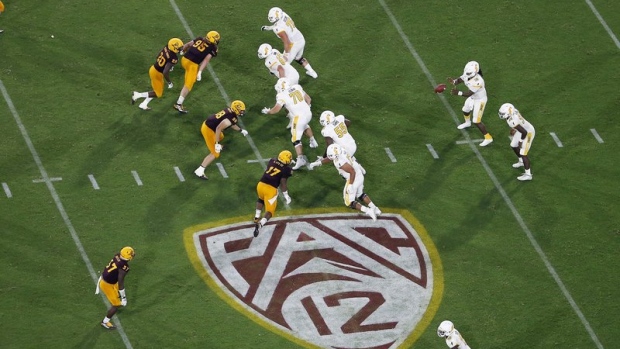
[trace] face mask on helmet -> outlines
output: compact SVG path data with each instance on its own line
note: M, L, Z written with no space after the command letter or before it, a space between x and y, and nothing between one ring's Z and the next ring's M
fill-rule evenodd
M283 12L279 7L275 7L271 8L268 14L268 19L270 23L274 23L279 20L282 16Z
M334 143L329 146L328 147L326 152L327 154L328 159L333 161L338 155L342 153L342 148L337 144Z
M289 88L287 79L283 78L280 78L274 87L277 93L280 93L285 91Z
M335 117L333 112L329 111L325 111L321 114L320 119L320 123L322 126L326 126L331 123L332 123Z
M129 261L132 260L135 254L135 252L133 248L128 246L127 247L123 247L120 252L120 257L125 260Z
M450 335L454 329L454 324L450 321L447 320L442 322L439 326L437 330L437 333L439 337L446 337Z
M181 39L175 38L173 38L169 40L168 45L168 49L173 52L176 53L178 53L183 46L183 41L182 43Z
M243 102L239 100L236 100L231 103L231 109L238 115L244 115L245 113L246 108L244 103Z
M265 59L270 53L272 49L272 46L266 43L265 43L261 45L260 46L258 50L258 58L263 59Z
M207 33L206 37L207 41L213 44L218 44L220 40L220 34L216 31L211 31Z
M504 120L510 118L508 117L512 116L515 110L514 106L513 105L509 103L504 103L500 108L498 114L499 118Z
M286 150L282 151L281 151L278 156L278 160L284 164L290 164L292 160L292 154L290 151Z
M479 65L478 63L474 61L471 61L467 63L464 69L464 75L469 79L473 78L478 72L479 70Z

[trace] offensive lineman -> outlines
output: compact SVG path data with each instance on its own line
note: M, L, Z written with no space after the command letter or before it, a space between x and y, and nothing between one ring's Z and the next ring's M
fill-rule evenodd
M333 143L337 144L344 148L353 159L357 148L357 144L352 136L348 131L348 127L351 122L342 115L335 116L332 111L326 110L320 115L320 123L322 127L321 134L324 136L327 146ZM323 164L329 162L325 154L323 157L317 157L319 158L308 166L310 170Z
M264 43L258 48L258 58L265 59L264 65L269 71L270 73L278 78L286 78L291 85L295 85L299 83L299 73L286 61L281 53L277 49L273 49L271 45Z

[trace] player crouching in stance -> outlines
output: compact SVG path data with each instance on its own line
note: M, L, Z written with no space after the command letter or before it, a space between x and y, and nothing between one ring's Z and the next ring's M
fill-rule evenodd
M321 114L319 122L322 127L321 133L324 137L328 147L331 143L335 143L344 148L349 156L355 161L354 155L358 146L352 136L348 131L348 127L351 122L342 115L335 116L335 115L332 111L326 110ZM320 157L315 161L309 164L308 168L311 170L330 161L326 156ZM365 171L362 167L363 173L365 173Z
M184 45L180 38L172 38L164 48L159 53L154 64L149 68L149 74L151 81L152 91L139 93L141 92L134 91L132 95L131 102L132 106L139 98L145 98L143 102L138 106L143 110L151 110L148 104L154 97L161 98L164 90L164 78L169 89L173 88L173 84L170 79L169 73L179 60L177 55Z
M327 158L332 161L340 174L347 181L343 190L343 196L345 205L351 208L362 212L368 215L375 221L381 213L380 209L374 204L370 198L364 191L364 171L361 165L344 150L340 145L333 143L327 147ZM366 204L367 206L362 205L360 201Z
M439 337L445 338L447 346L452 349L471 349L462 337L451 321L446 320L446 321L441 322L437 330L437 333Z
M120 306L127 306L127 301L124 283L124 279L126 275L130 270L128 262L134 258L135 254L133 247L122 247L120 253L116 254L104 269L98 281L95 294L99 294L100 290L104 293L111 305L106 315L102 321L101 326L107 329L115 329L116 327L111 323L111 319L115 314Z
M210 152L203 160L200 166L194 172L199 178L207 180L208 178L205 174L205 168L214 160L219 157L223 146L219 143L224 137L224 130L230 127L239 132L244 136L248 136L248 132L237 125L239 118L245 114L246 106L241 100L236 100L231 103L230 107L211 115L202 123L201 132L208 148Z
M256 188L258 199L256 203L256 210L254 218L255 228L253 237L257 237L261 228L265 225L270 218L274 216L277 205L278 187L280 187L285 200L286 205L290 204L292 200L288 193L287 180L292 174L292 170L290 166L292 159L292 152L285 150L279 153L277 159L271 158ZM263 208L265 208L265 215L261 219L261 213Z
M484 136L485 139L479 145L483 147L493 142L493 138L487 131L485 125L481 121L485 106L487 102L487 96L484 79L478 63L474 61L470 61L466 65L464 69L463 75L457 78L448 78L448 81L455 86L463 82L469 90L464 92L457 89L456 87L451 90L451 94L465 97L466 99L462 109L465 118L465 122L456 127L462 129L470 127L472 122L471 116L473 112L473 122Z
M519 111L510 103L504 103L499 110L499 115L500 119L505 120L511 128L511 134L512 136L510 145L519 159L519 161L511 166L515 168L525 167L525 173L516 178L521 181L527 181L532 180L533 177L531 173L530 162L528 155L529 150L535 136L535 130L531 123L530 123L522 117Z

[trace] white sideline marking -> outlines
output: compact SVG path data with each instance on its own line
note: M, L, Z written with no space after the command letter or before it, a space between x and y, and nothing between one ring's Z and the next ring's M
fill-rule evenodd
M143 184L137 172L138 171L132 170L131 172L138 186L142 186Z
M439 159L439 157L437 153L434 149L431 144L426 144L426 146L429 151L433 157L433 158L438 159Z
M50 177L48 180L53 182L54 181L62 181L62 177ZM31 182L35 183L42 183L46 181L46 179L36 179Z
M604 143L604 141L600 136L597 131L593 128L594 129L590 129L591 133L593 134L595 138L598 142L599 143Z
M260 160L256 159L251 159L246 161L248 162L246 163L257 163L261 162Z
M390 148L385 148L385 151L389 158L390 158L391 162L397 162L397 160L391 151Z
M89 174L88 177L92 185L95 190L99 190L100 188L94 176L95 175Z
M57 208L87 268L94 285L98 282L98 277L91 262L67 213L53 185L32 142L6 89L1 79L0 81L0 89L18 127L28 147L40 173L43 178ZM114 323L127 349L133 348L123 328L118 313ZM103 293L100 294L106 306L109 307L110 305Z
M563 146L562 142L561 141L557 135L553 132L551 132L549 133L554 140L558 147L562 148Z
M221 174L224 178L228 178L228 176L225 170L223 165L222 164L218 162L219 163L216 163L217 166Z
M3 182L2 185L2 186L7 197L7 198L11 198L12 196L12 194L8 185L8 184Z
M456 141L457 146L458 145L474 143L480 143L484 140L482 139L470 139L468 140L462 140Z
M597 18L614 42L618 49L620 49L620 42L604 20L590 0L585 0L585 1L588 5Z
M184 182L185 180L185 179L181 171L180 170L176 165L174 168L174 170L177 176L180 181L180 182Z
M478 148L469 142L470 149L473 151L497 189L530 242L563 294L567 301L581 321L593 341L599 349L604 349L599 339L577 304L571 295L553 266L532 233L494 173L486 161L482 156ZM432 87L436 86L437 84L432 75L404 32L384 0L378 0L405 44L411 54L415 59L427 78ZM458 117L444 95L440 93L439 97L442 102L454 120L455 124L459 123ZM460 130L467 140L470 135L464 130Z

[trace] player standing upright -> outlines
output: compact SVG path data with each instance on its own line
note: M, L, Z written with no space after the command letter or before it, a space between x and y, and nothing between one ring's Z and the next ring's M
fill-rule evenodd
M111 305L106 315L102 321L101 326L107 329L115 329L116 327L112 324L111 319L115 314L120 306L127 306L127 301L124 283L124 278L130 269L128 263L134 258L135 254L133 247L122 247L120 252L115 255L103 270L97 284L95 294L99 294L100 291L104 293Z
M487 101L487 96L485 84L479 64L475 61L471 61L466 64L463 74L457 78L447 78L452 85L456 86L451 90L451 94L465 97L466 99L462 109L465 122L457 126L458 130L470 127L472 122L474 123L484 136L484 141L479 145L483 147L493 142L492 136L488 133L484 124L481 120ZM469 91L461 91L456 88L459 83L464 83Z
M287 179L292 176L292 168L289 166L292 160L292 152L285 150L280 152L277 158L270 159L266 169L263 174L256 188L258 198L256 204L256 209L254 219L255 226L254 237L257 237L261 228L266 224L268 220L274 216L277 205L278 187L280 187L287 205L291 203L291 198L288 193L288 188ZM265 215L261 218L262 208L265 208Z
M451 321L446 320L446 321L441 322L437 330L437 333L439 337L445 338L447 346L452 349L471 349L465 341L457 329L456 329Z
M524 167L525 173L516 178L521 181L528 181L532 179L530 160L528 154L535 135L535 130L531 123L529 123L511 103L504 103L499 110L499 115L500 119L506 120L507 124L514 130L512 136L510 145L517 156L519 160L511 166L514 168Z
M290 63L294 60L304 67L306 71L306 74L314 78L318 78L318 75L313 69L307 60L303 56L305 45L305 39L302 33L296 27L294 22L289 15L284 12L280 7L274 7L269 10L268 17L269 22L273 24L270 26L262 26L260 30L272 30L282 41L284 46L283 55L286 61Z

